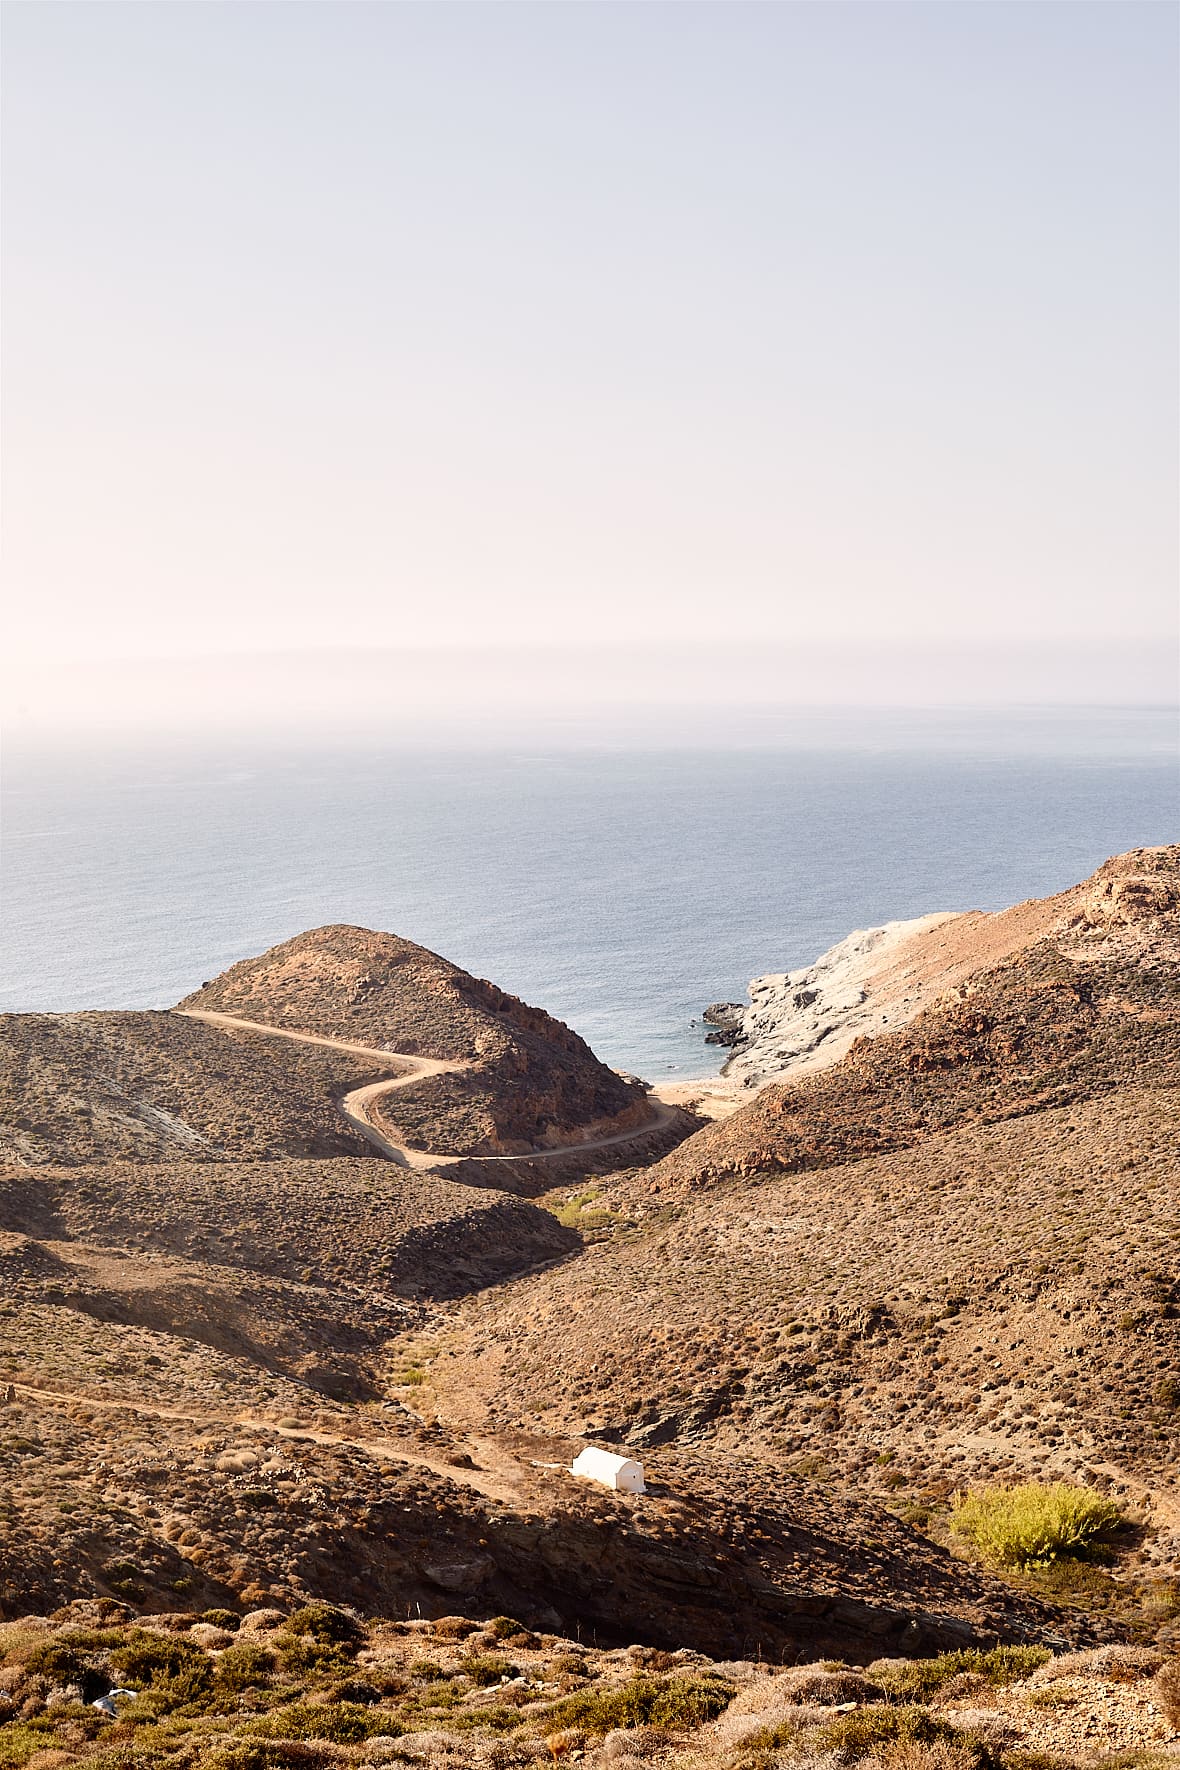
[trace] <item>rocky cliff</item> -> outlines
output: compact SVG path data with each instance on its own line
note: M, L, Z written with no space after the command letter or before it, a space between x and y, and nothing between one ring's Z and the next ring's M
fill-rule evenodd
M1110 860L1091 880L1048 898L1028 900L1001 912L939 912L855 931L804 968L755 978L749 985L749 1005L717 1004L705 1014L723 1027L723 1041L734 1048L722 1074L743 1090L801 1077L837 1064L857 1040L897 1031L973 976L1042 940L1081 927L1125 924L1147 911L1158 912L1170 905L1176 870L1174 849L1147 849Z

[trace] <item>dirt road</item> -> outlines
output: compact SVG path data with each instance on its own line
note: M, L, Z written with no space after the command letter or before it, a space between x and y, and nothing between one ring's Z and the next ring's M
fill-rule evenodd
M471 1159L483 1161L547 1161L630 1143L676 1123L679 1111L657 1099L648 1100L653 1114L647 1123L608 1135L517 1155L468 1156L416 1149L394 1143L375 1123L371 1111L380 1099L427 1076L464 1071L474 1067L469 1061L431 1059L261 1023L212 1011L180 1010L176 1012L214 1025L323 1047L375 1059L386 1065L402 1065L400 1073L350 1091L338 1104L343 1117L378 1151L397 1164L417 1169L431 1169Z
M528 1472L492 1440L481 1437L464 1438L464 1449L495 1460L496 1468L454 1466L441 1457L428 1457L399 1440L382 1437L363 1438L320 1431L304 1426L286 1426L250 1415L218 1415L166 1408L128 1400L98 1397L78 1392L50 1390L23 1383L13 1383L16 1396L39 1402L82 1407L98 1411L131 1413L139 1417L171 1421L233 1433L245 1432L266 1434L271 1439L352 1448L377 1459L425 1469L497 1501L519 1501L521 1486Z

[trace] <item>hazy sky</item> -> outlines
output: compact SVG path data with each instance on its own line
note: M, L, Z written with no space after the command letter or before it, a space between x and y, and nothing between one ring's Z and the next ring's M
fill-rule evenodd
M28 659L338 646L743 639L835 641L846 635L930 644L1162 636L1176 625L1177 324L1176 9L1169 4L960 4L337 4L17 4L6 7L6 545L10 643Z

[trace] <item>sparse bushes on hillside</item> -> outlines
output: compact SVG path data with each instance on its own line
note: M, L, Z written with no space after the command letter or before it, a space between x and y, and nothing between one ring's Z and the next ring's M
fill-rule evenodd
M829 1751L838 1764L861 1765L881 1752L887 1762L893 1761L895 1746L943 1746L955 1752L949 1761L968 1770L989 1770L995 1761L988 1749L930 1713L924 1707L868 1704L852 1712L834 1717L811 1735L815 1744ZM793 1744L801 1732L796 1722L787 1721L756 1737L752 1744L767 1749Z
M476 1687L486 1688L499 1683L504 1679L517 1676L518 1668L502 1656L491 1654L473 1654L460 1661L460 1668Z
M1154 1681L1154 1691L1167 1720L1172 1727L1180 1730L1180 1658L1171 1658L1156 1673Z
M994 1686L1002 1686L1024 1680L1052 1657L1047 1647L1000 1646L986 1651L970 1649L948 1652L933 1658L882 1662L870 1668L870 1678L891 1698L911 1701L928 1699L952 1679L966 1674L981 1679Z
M1124 1521L1116 1502L1087 1488L1062 1483L1048 1484L1032 1482L1009 1488L995 1488L956 1497L950 1522L955 1533L974 1544L986 1558L999 1564L1026 1570L1047 1567L1062 1558L1086 1559L1102 1549Z
M548 1721L556 1727L578 1727L601 1735L614 1729L647 1726L678 1728L698 1727L720 1715L732 1700L735 1687L716 1677L708 1677L659 1679L639 1676L616 1688L604 1690L585 1689L559 1701L550 1711Z

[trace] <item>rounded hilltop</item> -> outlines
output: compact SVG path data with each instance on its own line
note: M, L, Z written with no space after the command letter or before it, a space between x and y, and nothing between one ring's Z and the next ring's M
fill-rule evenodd
M554 1143L642 1125L651 1115L643 1091L601 1062L579 1035L555 1018L421 946L391 934L348 925L327 925L301 934L255 957L239 962L177 1005L186 1013L216 1013L264 1025L462 1065L448 1074L429 1077L399 1092L394 1112L405 1141L459 1153L515 1154Z

